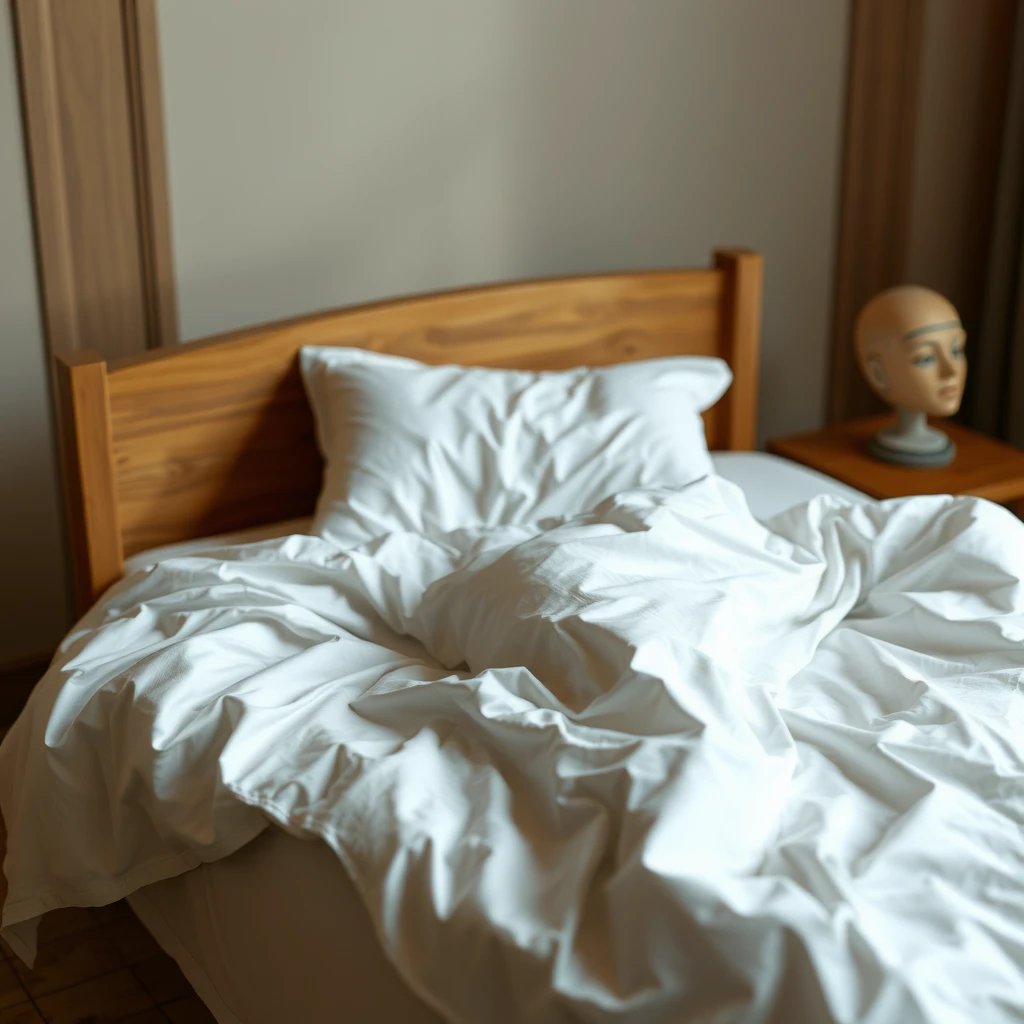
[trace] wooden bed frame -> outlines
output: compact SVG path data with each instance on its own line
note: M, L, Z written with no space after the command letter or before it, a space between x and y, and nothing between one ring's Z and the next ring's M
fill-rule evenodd
M581 365L602 365L674 354L722 356L731 366L735 381L724 399L704 415L711 449L750 449L755 446L762 275L761 255L744 250L721 250L710 269L604 275L503 284L383 302L261 326L106 363L96 352L82 351L57 357L57 383L66 505L74 569L76 605L80 613L123 574L125 556L153 547L312 513L320 486L322 463L315 444L313 422L298 372L297 351L306 344L359 347L408 356L426 362L532 369L560 369Z

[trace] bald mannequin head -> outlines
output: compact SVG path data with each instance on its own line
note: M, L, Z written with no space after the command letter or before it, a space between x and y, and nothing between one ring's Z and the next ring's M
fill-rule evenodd
M898 409L935 416L951 416L959 409L966 379L965 336L957 310L940 294L922 287L900 286L883 292L870 301L862 310L855 324L855 343L859 364L872 389L887 402Z

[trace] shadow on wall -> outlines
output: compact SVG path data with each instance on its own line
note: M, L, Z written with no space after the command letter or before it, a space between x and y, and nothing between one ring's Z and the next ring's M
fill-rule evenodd
M71 623L70 601L65 580L65 545L59 490L55 469L57 461L42 339L38 330L27 329L24 316L0 320L0 338L4 343L0 376L0 534L4 539L4 586L0 591L0 667L49 655Z

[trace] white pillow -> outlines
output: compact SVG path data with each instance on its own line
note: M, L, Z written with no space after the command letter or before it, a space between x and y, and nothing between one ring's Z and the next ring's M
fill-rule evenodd
M344 546L399 529L435 534L472 526L516 524L588 510L614 492L640 486L686 484L712 472L700 412L715 403L732 381L727 363L712 357L676 357L554 372L535 372L427 365L410 359L339 347L304 347L300 354L302 376L314 411L318 441L327 466L313 529Z

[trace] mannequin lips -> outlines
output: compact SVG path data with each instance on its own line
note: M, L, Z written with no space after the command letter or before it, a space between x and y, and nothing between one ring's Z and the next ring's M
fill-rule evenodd
M938 391L939 396L944 399L950 399L958 397L960 389L958 385L948 385L940 388Z

